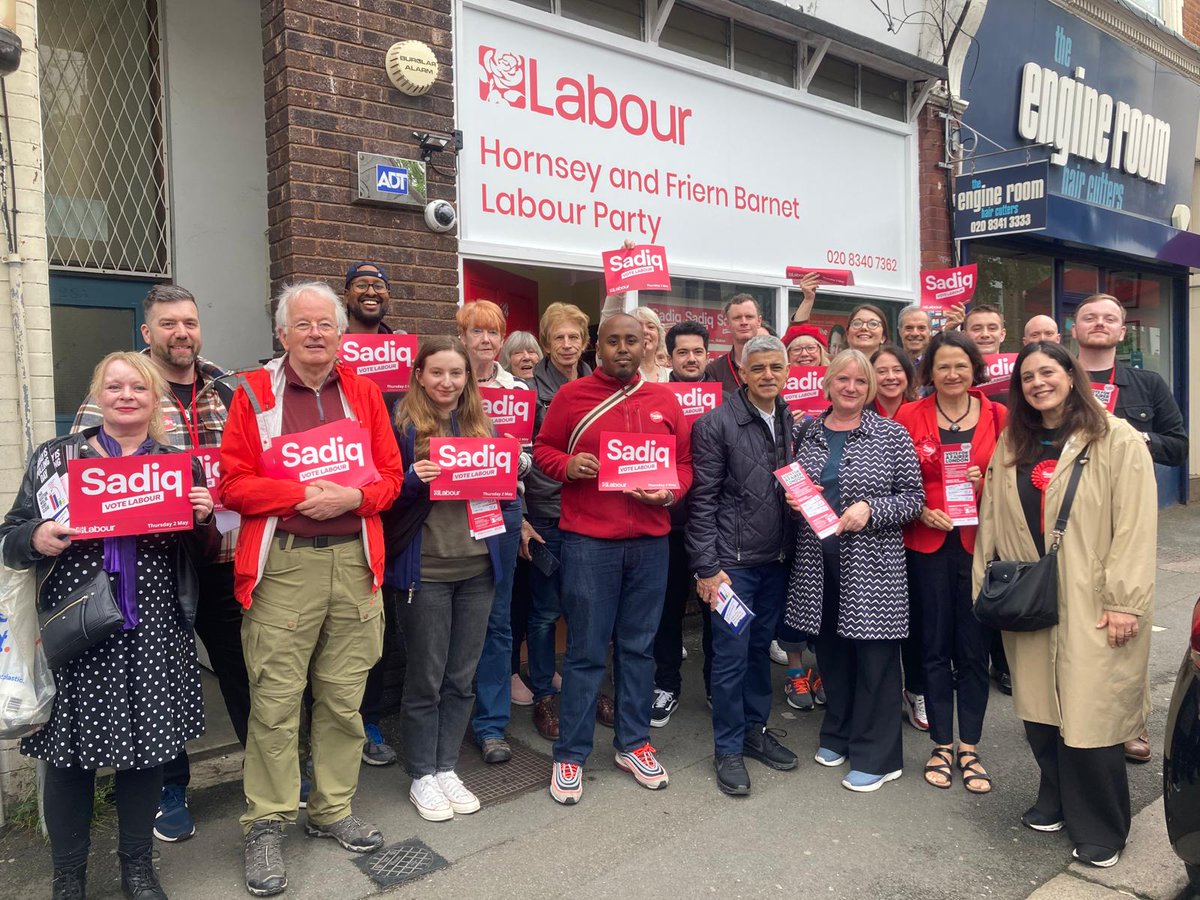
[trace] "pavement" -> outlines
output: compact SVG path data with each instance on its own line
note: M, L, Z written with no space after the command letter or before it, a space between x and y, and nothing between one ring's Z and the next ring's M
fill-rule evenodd
M874 794L856 795L839 786L843 773L813 764L821 713L795 713L782 700L783 667L772 667L779 689L770 725L788 732L782 740L802 757L798 770L780 773L748 760L754 790L749 798L727 798L716 789L712 767L711 726L701 684L698 621L689 622L682 703L668 725L650 735L672 780L665 790L649 792L612 765L611 732L596 726L596 750L585 768L585 793L579 806L561 807L547 793L550 747L532 728L529 708L514 707L510 732L519 755L506 766L484 767L475 752L465 748L459 772L488 800L479 813L439 824L421 821L407 798L408 781L398 767L364 767L354 811L380 826L389 845L406 843L387 857L357 858L330 841L307 838L300 827L290 827L284 846L292 898L367 898L383 891L357 864L433 863L439 868L386 891L394 898L526 897L533 898L721 897L880 898L939 900L1030 897L1039 900L1179 900L1186 895L1185 871L1167 843L1161 797L1161 750L1165 715L1176 672L1186 647L1200 575L1200 508L1175 507L1160 514L1156 613L1151 664L1153 761L1128 768L1135 823L1121 863L1106 871L1072 864L1067 834L1038 834L1020 826L1019 817L1034 801L1038 774L1008 697L993 689L980 753L996 784L989 796L969 795L956 777L952 791L935 790L920 778L930 744L928 737L904 725L905 775ZM219 753L210 740L205 752L218 754L196 765L190 803L199 831L189 842L155 845L164 887L173 900L246 897L242 876L240 753ZM0 835L0 894L14 898L49 895L49 849L39 836L11 827ZM120 897L115 854L115 827L111 820L94 828L89 897ZM396 717L384 720L385 736L396 739Z

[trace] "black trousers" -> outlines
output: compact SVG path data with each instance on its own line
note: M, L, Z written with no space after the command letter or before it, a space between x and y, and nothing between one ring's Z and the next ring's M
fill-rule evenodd
M690 601L698 598L695 582L690 570L685 543L685 530L673 529L668 536L667 583L662 613L654 641L655 673L654 683L657 688L679 694L681 689L683 619ZM711 631L709 631L708 646L711 647ZM711 652L706 650L706 661ZM706 687L709 682L706 676Z
M232 562L206 564L198 568L199 597L194 631L203 643L216 676L229 717L239 742L245 747L250 706L249 684L242 650L241 631L243 609L234 594L234 568ZM163 783L187 787L190 780L190 765L185 748L177 757L163 766Z
M512 674L519 674L521 670L521 646L525 642L531 605L532 575L532 563L518 557L514 574L511 607L512 648Z
M1123 744L1099 748L1073 748L1064 744L1059 727L1026 721L1024 725L1028 741L1041 773L1036 809L1051 819L1061 815L1070 839L1075 845L1088 844L1115 851L1124 849L1131 823L1130 797Z
M370 669L365 685L363 697L360 706L360 713L364 724L379 724L383 711L384 678L389 656L398 648L397 629L397 611L396 600L397 590L385 585L382 590L385 620L383 650L380 660Z
M824 574L824 596L821 628L816 640L816 653L826 695L826 708L820 731L820 746L848 756L851 769L875 775L883 775L903 768L901 721L896 708L901 689L900 640L851 640L836 635L840 578L837 554L825 552L823 556Z
M963 743L974 745L981 739L989 692L988 660L992 631L975 619L971 591L971 557L963 548L957 530L946 534L942 547L932 553L907 552L910 589L921 611L926 707L932 740L939 745L953 744L956 707L959 738Z
M924 658L922 632L923 622L920 605L913 594L911 578L909 584L910 597L909 606L909 636L901 640L901 655L903 667L903 686L909 693L921 695L925 694Z
M44 786L44 815L52 847L52 860L55 868L73 867L87 862L90 845L90 831L93 808L96 770L76 767L63 768L48 766ZM118 852L134 859L151 851L153 822L158 809L163 777L163 766L150 768L123 770L115 773L115 796L118 815Z

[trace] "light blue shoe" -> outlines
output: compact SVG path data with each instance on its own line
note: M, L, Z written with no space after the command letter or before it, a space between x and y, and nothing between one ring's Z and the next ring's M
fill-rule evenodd
M817 763L827 767L836 767L841 765L846 762L846 756L836 752L827 748L822 747L818 749L814 759Z
M902 774L902 770L897 770L881 775L875 775L853 770L842 780L842 785L849 790L857 792L872 792L878 790L884 783L898 779Z

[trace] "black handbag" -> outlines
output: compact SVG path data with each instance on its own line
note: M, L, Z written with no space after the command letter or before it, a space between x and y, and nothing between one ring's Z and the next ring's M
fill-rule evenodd
M102 568L90 581L77 587L52 607L44 607L39 603L38 616L43 647L49 667L56 670L123 628L124 617L116 602L107 573Z
M1057 555L1083 469L1088 459L1090 444L1080 454L1071 473L1055 527L1051 533L1052 543L1044 556L1036 562L993 560L987 564L981 588L974 605L974 613L978 621L997 630L1017 632L1038 631L1058 624Z

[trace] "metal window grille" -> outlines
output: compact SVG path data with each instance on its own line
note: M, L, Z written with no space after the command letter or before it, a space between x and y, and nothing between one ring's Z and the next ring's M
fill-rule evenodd
M160 19L156 0L41 0L38 4L39 49L48 250L51 265L76 270L166 276L170 274L169 206L160 51Z

